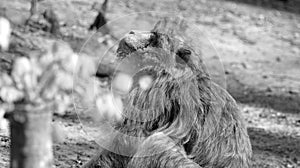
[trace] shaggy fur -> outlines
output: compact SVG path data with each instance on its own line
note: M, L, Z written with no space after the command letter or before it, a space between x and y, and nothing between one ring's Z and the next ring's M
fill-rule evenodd
M150 89L144 90L136 86L131 91L125 101L126 107L124 111L124 118L122 122L118 123L115 127L121 134L117 135L112 143L111 148L113 152L106 150L97 156L84 167L113 167L120 168L127 167L134 168L142 167L147 168L172 167L185 168L189 167L218 168L249 168L252 152L250 142L245 125L241 116L237 105L233 98L224 90L211 81L199 56L195 51L183 45L178 39L174 38L174 32L170 32L168 28L172 27L165 22L158 23L153 31L151 36L142 36L131 33L130 38L141 38L142 44L134 44L127 40L121 41L118 53L120 60L130 56L137 57L142 62L148 59L154 60L155 63L151 64L138 72L136 78L144 74L151 75L154 80ZM158 48L165 52L157 52ZM144 37L149 39L146 43Z

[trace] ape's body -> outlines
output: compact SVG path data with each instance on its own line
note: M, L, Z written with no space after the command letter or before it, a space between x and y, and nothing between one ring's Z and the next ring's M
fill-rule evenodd
M141 74L147 74L152 76L154 80L150 89L144 90L138 87L133 88L126 100L127 107L124 111L124 120L115 127L121 134L118 134L113 141L111 151L106 150L100 154L85 167L144 167L142 168L185 167L222 168L249 168L252 152L250 143L246 128L241 117L236 103L232 97L224 90L212 82L206 72L201 60L196 61L196 53L183 45L174 39L169 31L168 23L160 22L151 33L145 33L137 34L132 32L122 40L119 46L118 53L121 60L135 52L139 53L132 56L141 57L138 59L144 60L150 57L158 62L157 66L150 66L145 68L137 73L137 77ZM157 52L158 47L162 52Z

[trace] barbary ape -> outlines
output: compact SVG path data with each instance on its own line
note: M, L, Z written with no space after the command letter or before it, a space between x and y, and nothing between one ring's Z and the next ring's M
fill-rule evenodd
M153 168L168 167L237 168L249 168L252 154L251 146L246 127L235 100L223 89L211 80L202 60L200 54L187 45L182 39L177 38L174 26L182 26L181 21L164 19L156 24L153 30L149 32L141 32L131 31L121 40L117 52L117 59L119 63L127 59L132 60L132 64L143 64L143 68L139 69L134 76L134 81L144 74L149 75L153 78L152 86L146 91L135 84L124 100L126 106L123 112L123 120L115 124L114 128L118 133L113 139L109 148L104 150L83 167L93 168L100 167L108 168L137 167Z

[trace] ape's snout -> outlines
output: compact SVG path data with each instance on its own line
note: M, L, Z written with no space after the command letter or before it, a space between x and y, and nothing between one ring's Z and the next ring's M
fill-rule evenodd
M137 51L137 50L146 48L154 41L152 40L156 38L156 36L151 32L135 31L131 31L127 34L126 34L124 38L120 41L119 46L117 50L117 55L119 58L123 58L127 56L133 52Z
M127 46L131 48L136 50L138 49L142 49L146 47L150 44L152 40L150 40L154 37L153 33L149 32L134 31L130 31L123 39Z

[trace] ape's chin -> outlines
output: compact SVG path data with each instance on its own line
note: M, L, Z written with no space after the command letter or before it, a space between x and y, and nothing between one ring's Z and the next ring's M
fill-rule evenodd
M149 89L145 90L137 86L132 89L125 101L126 106L124 111L124 115L126 118L123 126L134 128L151 133L161 131L172 137L183 139L190 133L196 118L198 118L201 113L202 102L196 97L200 97L201 93L198 89L198 82L195 76L185 74L180 77L176 78L166 70L161 67L148 67L139 72L138 76L145 74L150 75L153 79L153 83Z

